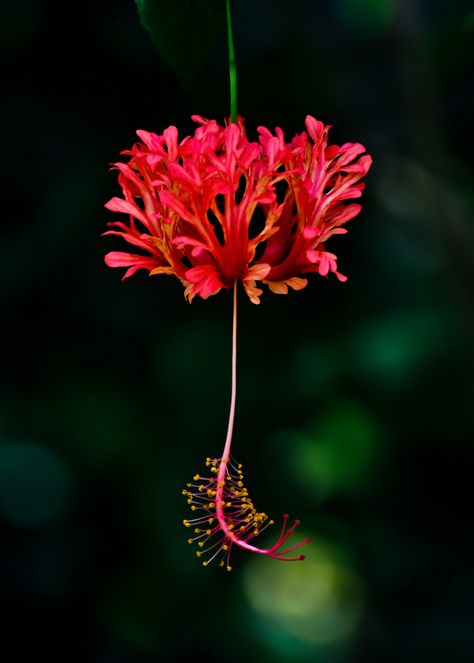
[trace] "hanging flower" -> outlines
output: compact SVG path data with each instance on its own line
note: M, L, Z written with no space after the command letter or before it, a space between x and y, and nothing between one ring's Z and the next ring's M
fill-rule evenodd
M223 126L198 116L192 116L199 125L194 134L178 142L178 130L171 125L161 135L137 131L140 141L123 153L131 157L128 163L115 163L124 198L113 197L106 206L110 211L128 214L128 221L113 221L105 234L118 235L141 252L109 252L104 259L109 267L127 267L124 279L144 268L151 274L175 274L185 286L185 295L190 302L195 295L206 298L241 281L251 301L257 304L262 293L256 282L265 283L275 294L286 294L289 288L300 290L308 284L302 275L316 272L325 277L332 271L341 282L347 279L337 271L337 259L334 253L326 251L325 244L332 235L347 232L342 226L359 213L362 206L349 200L360 198L364 185L361 180L369 170L372 160L360 143L328 144L328 126L310 116L306 118L306 131L286 143L280 127L272 134L266 127L259 127L259 142L248 141L243 120Z
M151 274L174 274L185 285L185 296L190 302L196 294L205 299L223 289L233 289L232 391L227 436L222 457L206 461L209 477L196 476L183 492L194 516L183 524L194 530L189 542L197 544L197 554L205 565L216 558L230 571L230 553L233 546L284 561L301 561L305 556L292 552L308 543L309 538L288 547L286 543L299 523L298 519L288 528L288 515L284 516L281 532L272 546L262 549L250 542L274 521L256 510L243 483L242 467L231 460L236 393L237 286L240 281L252 302L258 304L262 289L256 284L266 284L275 294L286 294L290 288L300 290L308 284L303 275L316 272L325 277L331 272L342 282L347 278L338 272L336 255L326 250L325 244L332 235L345 233L343 226L360 212L361 206L351 201L360 197L364 186L361 180L369 170L372 160L360 143L328 144L329 127L308 115L306 119L306 130L287 143L280 127L272 134L266 127L259 127L259 142L248 141L242 118L223 127L214 121L192 116L199 125L194 134L178 142L178 130L171 125L160 135L137 131L140 141L123 154L130 156L128 163L115 163L124 198L113 197L106 206L109 210L126 214L129 221L112 221L106 235L118 235L141 253L111 252L104 258L109 267L127 267L124 279L143 268Z

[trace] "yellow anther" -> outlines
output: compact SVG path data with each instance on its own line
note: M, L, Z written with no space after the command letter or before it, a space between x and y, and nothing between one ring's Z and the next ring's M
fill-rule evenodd
M201 529L200 531L200 528L195 528L194 531L196 533L200 533Z
M226 505L226 507L231 507L232 505L232 503L231 502L227 502Z
M214 518L209 518L208 520L209 524L212 524L214 522Z
M223 550L226 551L227 551L229 547L228 546L227 544L224 544L222 547Z
M215 505L214 502L211 502L208 507L209 508L213 509L214 507L215 509Z
M207 530L206 531L206 535L209 535L207 536L211 535L211 530L209 529Z
M204 487L201 483L198 488L199 492L203 492L204 491Z
M196 551L196 555L198 558L201 557L201 553L202 555L201 551Z
M226 568L228 569L226 570L230 572L232 569L232 567L228 565Z
M198 546L202 548L204 544L204 542L200 541L199 543L198 541Z
M237 484L241 489L243 487L243 483L242 481L238 481Z
M205 567L209 564L207 563L209 562L205 561L201 564Z
M192 511L194 511L198 508L194 505L192 505L191 508Z
M188 544L192 544L193 543L193 539L189 538L191 539L188 539Z
M187 487L191 487L193 485L191 483L187 483L186 485Z
M193 479L194 481L198 481L200 479L200 475L199 474L195 474L197 475L194 475Z
M273 525L275 521L274 520L270 520L269 523L271 525Z
M191 526L188 520L184 519L186 520L183 520L183 525L187 527L190 527Z
M182 490L182 495L187 495L188 493L188 491L184 490Z

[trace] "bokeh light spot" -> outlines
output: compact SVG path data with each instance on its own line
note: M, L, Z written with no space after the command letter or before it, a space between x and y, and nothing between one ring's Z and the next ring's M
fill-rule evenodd
M249 602L263 623L262 635L268 632L268 627L273 625L297 641L315 648L341 645L352 637L363 614L363 588L357 575L340 560L336 550L318 541L313 547L304 563L286 564L271 564L255 555L248 563L243 578L245 593ZM272 639L267 639L266 644L272 647Z
M64 508L70 488L70 475L62 460L50 450L36 444L28 443L9 443L0 447L0 515L6 520L19 527L32 528L42 527L58 516Z
M338 12L343 22L354 30L364 34L375 34L383 31L386 27L390 25L394 17L396 6L394 0L338 0Z
M282 432L277 435L283 446L292 452L287 458L290 475L298 485L302 489L315 500L322 500L335 495L359 495L372 488L376 465L380 458L378 426L369 412L357 403L346 401L338 402L308 430L300 432Z
M452 316L449 311L444 314L428 309L394 314L367 321L354 334L354 363L359 371L366 379L397 388L405 387L419 375L421 369L429 363L429 359L439 355L449 347L449 328L453 329Z

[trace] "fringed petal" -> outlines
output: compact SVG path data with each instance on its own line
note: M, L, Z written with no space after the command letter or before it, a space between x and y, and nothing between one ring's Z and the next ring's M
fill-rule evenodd
M128 163L115 163L124 198L114 197L106 205L107 209L128 215L128 222L115 221L105 234L117 236L149 254L141 257L113 251L105 261L111 266L127 266L126 278L142 267L155 274L174 274L184 284L186 297L190 302L195 295L206 298L241 281L251 301L258 305L262 291L258 283L265 282L273 293L282 294L305 287L308 282L300 276L313 271L325 277L332 271L341 282L347 278L337 272L336 255L325 252L324 243L333 235L345 233L344 225L360 213L360 205L349 201L361 197L364 186L361 180L370 168L372 160L361 143L347 142L341 145L328 145L329 126L309 115L305 119L306 130L287 142L279 126L273 132L264 126L258 127L259 142L250 142L247 138L243 119L221 126L214 120L192 116L198 125L194 133L178 142L178 129L171 125L160 135L141 130L136 133L141 141L122 153L129 156ZM276 190L276 183L286 185L282 198L280 188ZM264 220L255 221L259 214Z

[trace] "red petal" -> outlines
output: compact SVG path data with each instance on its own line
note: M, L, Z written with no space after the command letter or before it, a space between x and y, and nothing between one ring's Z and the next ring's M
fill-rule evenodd
M135 204L119 198L114 196L112 199L108 201L105 205L106 208L112 211L126 213L141 221L146 225L148 224L147 218L141 210Z
M192 268L185 272L185 277L190 283L194 284L192 290L194 294L199 294L202 298L206 298L218 292L224 286L220 279L220 275L215 267L211 265L205 265Z
M111 252L105 255L104 259L107 266L115 268L116 267L130 267L125 274L122 279L123 280L134 274L137 270L142 268L144 269L151 270L157 266L157 260L149 257L122 252Z

